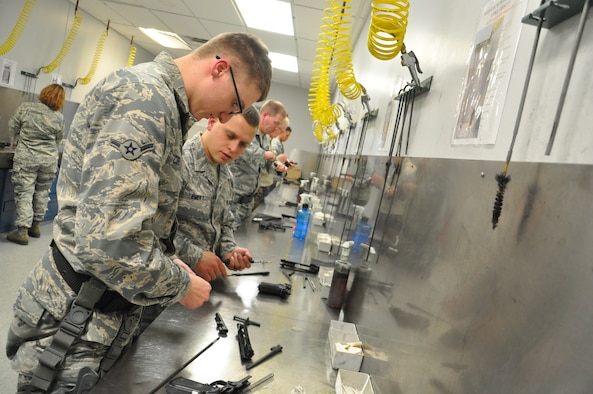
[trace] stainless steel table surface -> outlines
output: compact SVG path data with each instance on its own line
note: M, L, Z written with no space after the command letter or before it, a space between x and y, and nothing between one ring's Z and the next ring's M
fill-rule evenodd
M316 276L297 272L291 276L292 291L288 299L258 294L258 284L263 281L274 283L288 283L288 279L280 267L280 259L285 258L295 261L303 258L305 242L293 239L291 227L285 231L259 230L257 223L248 222L236 232L237 243L249 249L255 260L268 260L272 263L253 265L251 269L242 272L270 271L270 276L234 276L213 281L210 301L193 312L177 304L166 309L146 330L133 346L95 388L92 393L147 393L218 337L214 313L220 313L229 331L227 337L222 337L177 375L207 384L220 379L235 381L251 375L251 384L271 373L275 377L252 392L271 393L288 393L299 385L308 393L333 393L337 372L331 365L327 336L331 319L339 319L339 310L329 308L318 292L304 285L305 274L319 286ZM248 371L241 362L237 338L237 321L232 320L234 316L250 319L261 324L260 328L249 324L248 332L254 352L253 361L265 355L276 345L282 346L282 352ZM263 213L275 215L296 215L296 209L280 207L275 202L257 209ZM296 191L289 186L281 190L283 196L292 196L296 201ZM157 392L166 393L164 387Z

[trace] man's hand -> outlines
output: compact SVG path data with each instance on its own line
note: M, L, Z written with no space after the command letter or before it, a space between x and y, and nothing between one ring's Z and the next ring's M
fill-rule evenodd
M286 161L290 161L289 160L286 154L282 153L275 158L279 161L283 163L288 162Z
M269 161L275 160L275 156L274 152L270 151L265 151L264 154L264 160Z
M190 287L187 293L179 302L180 304L189 309L195 309L203 305L207 300L208 302L211 289L211 285L206 281L198 276L181 260L179 258L172 260L190 275Z
M251 262L253 259L248 250L240 247L237 247L227 254L226 259L229 263L228 264L228 268L234 271L240 271L246 268L251 268Z
M274 163L274 167L275 171L279 173L283 173L287 171L287 167L281 162L279 161L275 161Z
M227 277L226 268L224 264L218 256L212 252L208 251L204 251L201 259L195 268L195 272L201 277L208 281L211 281L221 276L225 279Z

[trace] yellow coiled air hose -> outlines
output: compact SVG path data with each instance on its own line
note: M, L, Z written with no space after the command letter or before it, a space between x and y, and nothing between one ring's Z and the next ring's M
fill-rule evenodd
M0 47L0 55L3 55L9 52L14 46L20 37L29 19L35 4L37 0L27 0L16 23L12 31L7 39Z
M372 13L367 45L370 52L374 57L380 60L390 60L396 57L401 51L408 21L409 2L406 0L374 0L372 4Z
M128 59L126 65L126 67L131 67L134 63L137 50L137 49L133 42L134 38L133 35L130 42L130 47Z
M84 85L89 83L93 77L96 71L103 49L105 41L108 36L109 28L109 22L108 20L107 28L101 35L98 41L93 58L90 68L86 76L82 78L78 78L76 82Z
M314 133L319 142L323 141L324 129L334 122L341 114L341 107L331 104L330 89L331 60L333 51L331 38L333 32L332 19L329 13L329 8L323 12L327 15L322 19L325 23L321 28L320 39L318 43L317 53L315 57L313 75L309 92L309 110L313 121Z
M351 24L350 20L352 16L350 12L351 8L348 4L352 0L342 0L340 16L336 14L333 16L335 25L335 38L333 59L333 63L335 71L335 76L338 87L343 96L350 100L354 100L360 97L363 92L362 86L357 82L355 77L352 63L351 30Z
M75 15L73 23L70 31L60 51L56 57L52 62L47 65L40 68L40 70L47 74L48 73L52 72L55 68L59 66L69 51L75 38L83 19L75 10Z
M334 140L338 137L332 130L332 126L342 114L342 107L337 104L331 104L330 80L332 61L335 69L335 76L339 90L345 97L352 100L358 98L364 92L364 88L355 79L352 65L349 21L345 19L351 16L350 0L328 0L329 7L325 9L318 44L317 53L315 57L313 75L309 93L309 108L313 121L314 134L319 141Z

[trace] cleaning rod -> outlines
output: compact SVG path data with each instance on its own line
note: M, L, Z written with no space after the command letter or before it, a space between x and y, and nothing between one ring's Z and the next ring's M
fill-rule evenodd
M507 185L510 180L510 176L507 175L510 162L514 146L518 132L525 103L528 89L538 45L540 35L545 18L545 9L538 17L530 13L530 17L538 20L538 23L533 44L522 93L513 132L512 139L507 155L503 173L497 174L495 178L498 184L498 188L493 209L492 218L492 226L494 230L497 227L502 208L504 193Z
M577 54L583 33L588 14L589 4L590 0L585 0L578 28L576 41L572 52L564 82L555 116L551 133L545 153L546 155L550 155L555 138L564 104L566 96Z

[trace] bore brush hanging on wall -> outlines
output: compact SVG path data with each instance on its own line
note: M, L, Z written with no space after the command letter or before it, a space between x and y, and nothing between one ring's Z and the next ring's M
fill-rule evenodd
M511 179L508 173L509 166L517 136L526 99L528 89L538 45L540 35L545 18L545 9L541 14L537 15L533 13L528 16L537 21L537 27L533 43L528 66L515 123L510 146L507 155L503 171L495 176L497 183L497 191L493 208L492 217L492 228L495 229L497 227L502 210L504 195L507 185Z
M512 139L508 152L503 172L496 175L497 187L497 191L492 214L492 226L494 230L497 227L502 210L504 195L507 185L511 179L508 174L508 170L520 124L522 114L524 107L540 35L542 28L551 28L577 14L579 11L575 4L571 6L554 1L548 1L542 0L539 8L526 16L522 20L523 23L537 26L529 63L513 132ZM572 70L587 16L589 5L589 0L584 0L583 3L582 13L577 34L577 39L571 55L569 66L564 83L554 122L553 131L546 150L547 156L550 153L565 97Z
M17 42L21 35L29 19L34 7L36 0L27 0L15 25L12 31L7 39L4 43L0 45L0 55L3 55L9 52L14 46Z

